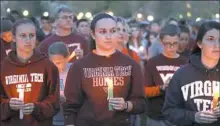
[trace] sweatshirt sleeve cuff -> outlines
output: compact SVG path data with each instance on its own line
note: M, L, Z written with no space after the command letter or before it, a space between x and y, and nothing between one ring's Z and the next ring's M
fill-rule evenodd
M64 123L66 125L75 125L76 119L76 115L67 115L69 116L65 116Z
M40 108L35 102L34 105L34 109L32 113L32 114L35 118L39 119L40 115Z
M189 111L188 113L190 114L188 114L190 121L195 122L196 122L195 119L195 117L196 111Z

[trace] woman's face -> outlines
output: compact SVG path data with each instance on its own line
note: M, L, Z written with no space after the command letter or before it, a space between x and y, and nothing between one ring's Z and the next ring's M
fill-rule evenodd
M118 39L119 42L124 42L125 40L126 30L122 23L120 22L118 22L117 25Z
M92 35L96 42L96 47L102 50L109 51L113 49L115 49L115 45L117 41L118 34L117 31L117 27L116 23L113 19L109 18L104 18L97 21L95 28L95 33L93 34Z
M208 59L211 60L219 60L220 56L220 31L216 29L212 29L208 31L204 36L202 40L202 43L197 45L201 48L202 52L202 55Z
M189 43L190 37L188 33L186 33L182 32L181 34L180 32L180 40L179 49L181 50L185 50L185 49Z
M137 27L132 27L131 31L132 30L131 36L133 37L131 38L137 39L139 35L140 31Z
M32 52L36 45L36 28L31 24L22 24L18 26L16 30L16 35L14 37L14 42L16 42L16 46L17 50L23 52L28 53L32 53Z

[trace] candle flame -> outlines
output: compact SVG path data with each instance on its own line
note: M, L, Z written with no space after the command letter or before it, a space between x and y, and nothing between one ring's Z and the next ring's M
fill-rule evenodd
M219 89L214 89L213 94L214 97L218 98L220 94L219 93Z
M214 89L213 94L213 109L217 107L219 95L219 89L217 88L218 89Z
M105 80L107 83L109 88L113 88L113 80L109 78L105 78Z

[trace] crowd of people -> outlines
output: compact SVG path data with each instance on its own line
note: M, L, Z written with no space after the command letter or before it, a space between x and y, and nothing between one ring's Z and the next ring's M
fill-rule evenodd
M106 13L98 13L91 21L86 19L78 19L70 7L66 5L61 5L56 8L53 16L42 16L39 21L33 17L28 17L24 18L16 11L11 11L10 15L1 19L1 51L0 102L1 106L0 113L0 124L3 126L13 126L17 125L22 126L220 126L220 106L219 102L220 92L220 23L215 21L207 20L196 22L184 19L179 20L172 18L157 20L148 23L132 22L127 22L123 17L117 16L112 16Z

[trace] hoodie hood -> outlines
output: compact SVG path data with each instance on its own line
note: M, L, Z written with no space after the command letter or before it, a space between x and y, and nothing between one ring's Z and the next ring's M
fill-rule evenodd
M33 54L30 58L26 63L23 63L19 60L17 56L17 52L16 51L12 51L9 53L7 59L6 57L6 61L17 66L23 67L29 64L32 64L44 59L45 57L46 59L46 55L36 50L34 50Z
M215 67L211 69L207 69L203 64L201 60L201 53L197 53L193 54L190 58L190 62L192 65L194 67L200 71L204 74L206 74L206 75L210 73L211 72L218 72L220 67L220 62L218 62L218 63Z

